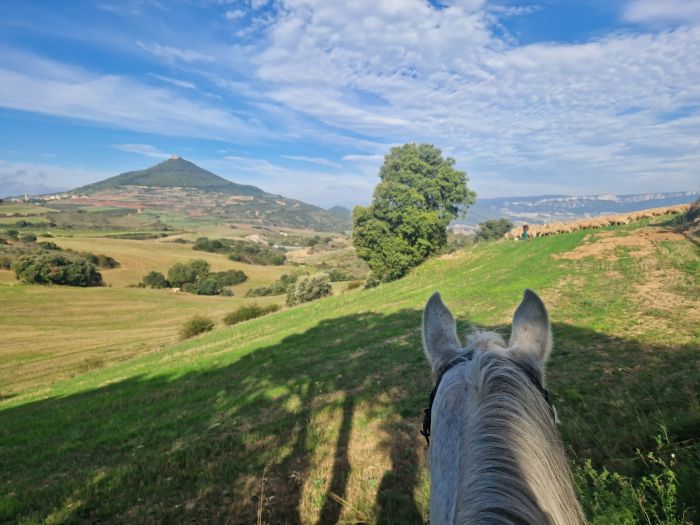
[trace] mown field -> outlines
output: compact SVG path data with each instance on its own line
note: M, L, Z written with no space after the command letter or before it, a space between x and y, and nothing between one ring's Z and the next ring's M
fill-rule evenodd
M700 249L664 226L641 223L592 232L579 232L529 241L488 243L424 264L402 280L370 290L353 291L214 332L137 357L91 370L74 369L72 379L28 381L0 401L0 520L17 523L425 523L429 500L424 441L418 433L423 405L432 386L420 345L420 311L430 294L438 289L465 331L474 323L507 333L510 317L526 286L538 291L549 307L556 341L547 380L562 422L561 432L574 466L586 510L593 523L644 523L692 521L697 517L696 496L700 491L700 406L698 402L700 327ZM41 289L13 286L0 288L23 296ZM201 313L216 314L217 303L205 301L197 305ZM37 314L24 323L35 328L43 319ZM141 290L105 288L100 293L134 292ZM669 469L644 454L652 451ZM49 312L53 299L46 298L42 306ZM19 360L24 349L12 344ZM622 476L605 476L602 467ZM583 468L588 458L596 472ZM132 296L124 305L141 301ZM66 330L57 322L52 331Z

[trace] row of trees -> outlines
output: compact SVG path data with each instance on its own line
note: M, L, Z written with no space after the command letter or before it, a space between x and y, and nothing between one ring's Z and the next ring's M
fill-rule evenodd
M286 256L281 250L262 244L248 241L225 239L210 239L206 237L200 237L194 242L193 249L215 253L227 254L230 260L251 264L262 265L280 265L284 264L286 260Z

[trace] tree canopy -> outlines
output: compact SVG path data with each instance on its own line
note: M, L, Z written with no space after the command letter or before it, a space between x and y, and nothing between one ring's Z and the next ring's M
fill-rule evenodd
M353 242L359 257L366 260L375 276L384 282L402 277L410 269L441 249L446 244L446 229L449 223L475 201L475 193L467 188L468 178L466 172L455 169L455 161L452 157L443 158L441 150L430 144L408 144L390 149L379 174L380 182L375 188L371 205L366 207L358 206L353 211Z

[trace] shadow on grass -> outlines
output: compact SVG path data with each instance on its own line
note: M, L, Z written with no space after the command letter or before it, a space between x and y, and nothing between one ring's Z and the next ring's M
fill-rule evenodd
M379 523L423 523L427 509L416 500L425 466L424 442L418 432L424 402L431 388L429 371L420 348L420 311L406 310L391 314L364 313L323 321L309 330L237 358L235 353L223 356L221 365L169 376L133 377L80 394L31 403L0 411L0 521L43 520L50 516L54 523L255 523L259 514L266 523L334 523L366 519ZM674 443L692 444L685 450L693 460L681 477L684 501L689 505L698 487L698 413L688 375L695 349L648 347L568 325L554 326L556 345L548 377L562 421L562 437L578 458L592 457L597 463L634 475L639 467L633 460L635 448L648 448L660 422L664 422ZM353 458L360 458L367 469L353 478ZM345 509L334 495L354 505ZM389 470L370 467L383 462Z

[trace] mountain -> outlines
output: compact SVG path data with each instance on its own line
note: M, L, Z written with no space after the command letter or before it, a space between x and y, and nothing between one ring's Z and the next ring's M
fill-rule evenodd
M70 198L75 204L158 210L178 213L195 218L212 218L223 223L273 227L311 229L319 231L344 231L351 226L350 216L330 211L293 199L268 193L254 186L234 183L202 168L193 163L174 155L170 159L143 170L127 172L68 192L54 198Z
M352 212L348 208L341 206L335 206L330 208L326 211L335 215L349 219L352 217Z
M210 172L174 154L171 158L147 169L123 173L96 183L79 188L73 191L79 193L91 193L102 190L107 190L129 186L144 186L170 188L180 187L195 188L206 191L226 193L233 195L243 195L262 196L266 192L254 186L236 184Z
M477 199L475 205L469 208L466 220L459 220L454 223L475 227L479 223L489 219L504 217L516 222L542 223L567 221L579 218L636 211L651 208L690 203L700 196L700 191L630 194L621 195L607 194L584 196L553 195L521 197L508 197L485 199Z

